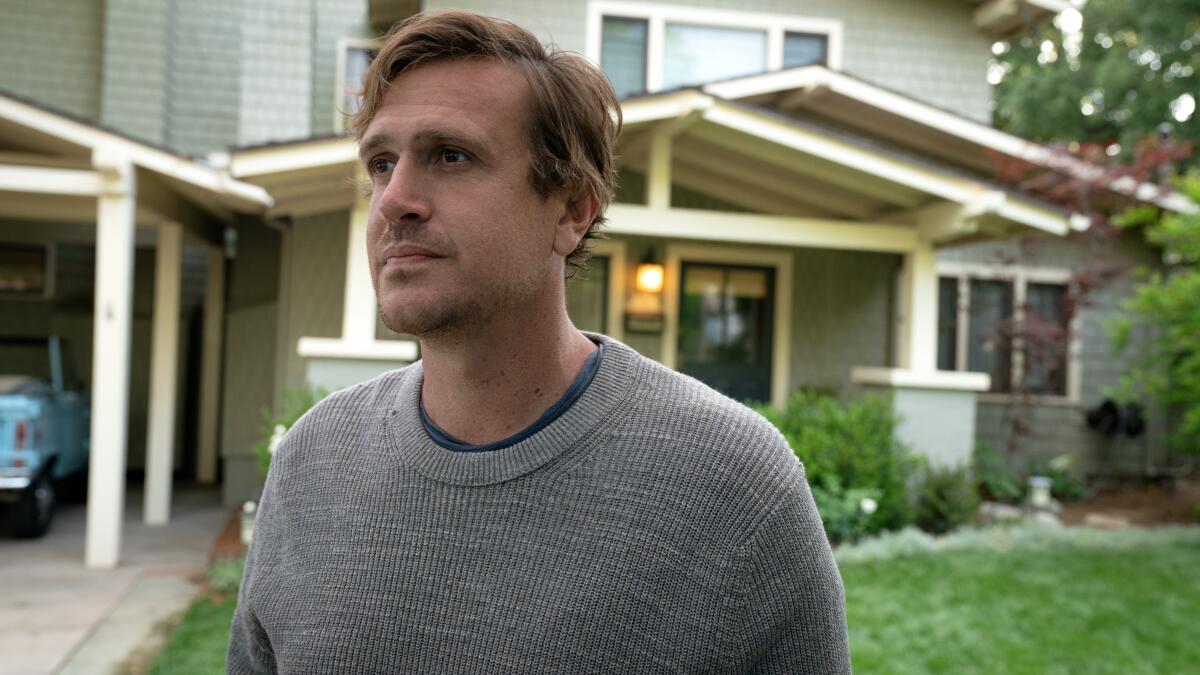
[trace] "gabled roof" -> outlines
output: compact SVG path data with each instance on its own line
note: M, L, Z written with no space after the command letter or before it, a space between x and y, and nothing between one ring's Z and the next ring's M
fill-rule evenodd
M1078 178L1097 179L1105 173L1102 168L1042 145L839 72L814 65L707 84L701 90L716 96L752 103L795 116L805 116L832 121L954 166L986 175L995 173L995 154L1058 171L1066 171ZM1176 212L1190 212L1196 207L1182 195L1167 192L1156 186L1121 178L1108 186L1113 190Z

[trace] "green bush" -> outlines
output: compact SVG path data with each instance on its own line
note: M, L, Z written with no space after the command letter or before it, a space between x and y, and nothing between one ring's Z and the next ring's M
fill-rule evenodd
M802 389L791 397L784 408L760 407L759 411L781 431L804 466L829 537L834 541L850 540L862 535L900 528L912 522L913 507L908 488L909 480L919 464L910 454L908 448L895 439L896 418L888 401L874 397L865 397L843 404L831 396ZM861 512L862 499L876 500L877 506L873 513Z
M284 432L329 393L324 389L299 388L284 391L281 412L276 416L269 407L262 407L259 431L260 439L252 447L252 451L256 458L263 476L265 477L269 469L273 452L271 445L277 427L282 427Z
M978 510L980 502L969 467L931 469L926 472L918 493L916 516L916 523L921 529L934 534L943 534L951 531L968 522Z
M1021 478L1016 472L1012 470L1002 456L984 443L979 443L976 449L975 462L975 477L976 485L982 497L994 501L1012 503L1020 502L1024 495L1024 490Z

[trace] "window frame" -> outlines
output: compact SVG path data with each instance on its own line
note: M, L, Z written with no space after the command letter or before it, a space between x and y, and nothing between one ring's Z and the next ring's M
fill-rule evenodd
M55 285L57 274L57 248L53 242L0 241L0 248L19 249L39 249L44 250L42 273L42 288L40 292L0 291L0 300L7 301L30 302L40 302L54 299L56 290Z
M967 369L969 338L970 304L970 284L971 280L1011 282L1013 306L1012 311L1013 321L1019 325L1024 321L1028 283L1049 284L1065 286L1069 294L1074 286L1072 273L1069 269L958 262L938 262L938 278L953 278L957 280L958 299L956 321L955 372L972 372ZM1028 402L1055 405L1081 406L1082 363L1081 317L1077 311L1068 324L1065 394L1020 393L1025 367L1024 341L1019 335L1013 338L1010 373L1010 392L979 392L980 401L1002 403Z
M683 262L775 268L775 287L772 343L771 404L780 407L784 405L791 390L792 309L794 256L790 250L749 245L686 243L672 240L666 246L664 285L662 293L665 324L661 335L660 360L663 365L675 371L678 367L678 341L680 317L680 290Z
M646 71L645 83L647 94L662 91L665 24L668 22L724 28L736 28L766 31L767 37L766 72L783 70L784 37L787 32L826 36L826 66L834 71L842 68L844 22L837 19L778 14L753 13L734 10L701 8L675 5L646 4L619 0L594 0L588 4L585 52L587 58L600 67L603 17L647 20Z
M371 49L378 50L383 44L382 38L352 37L340 37L337 42L334 99L332 104L333 114L333 128L335 133L345 133L348 129L346 116L342 110L342 96L346 86L345 72L346 62L346 54L349 49Z

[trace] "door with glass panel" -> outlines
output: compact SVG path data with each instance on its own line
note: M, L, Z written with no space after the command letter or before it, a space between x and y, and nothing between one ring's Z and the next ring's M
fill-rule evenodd
M770 268L683 262L680 289L677 369L740 401L751 400L765 402L770 400L773 335L774 270Z

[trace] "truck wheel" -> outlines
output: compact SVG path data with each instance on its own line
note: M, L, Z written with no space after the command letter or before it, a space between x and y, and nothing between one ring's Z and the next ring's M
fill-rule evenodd
M11 526L13 535L20 538L33 538L42 536L49 528L54 515L55 503L54 489L48 471L44 471L37 481L24 490L19 501L13 508Z

